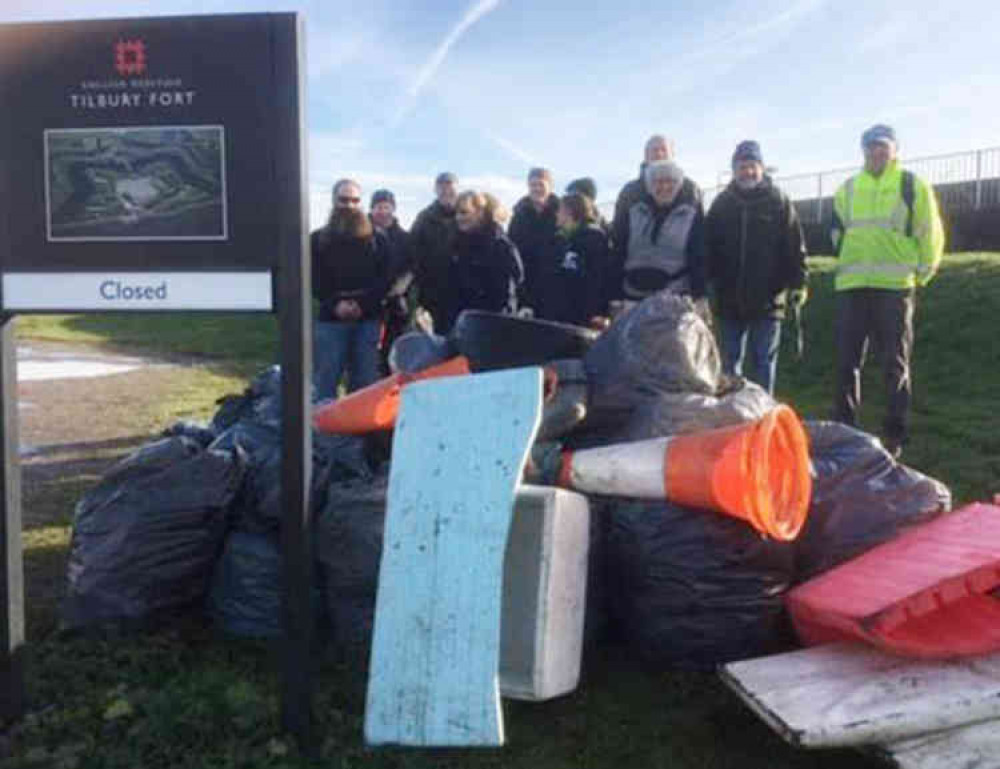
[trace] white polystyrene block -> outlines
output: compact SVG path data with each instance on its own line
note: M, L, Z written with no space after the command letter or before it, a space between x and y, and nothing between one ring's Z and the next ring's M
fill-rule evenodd
M518 489L504 563L499 680L501 693L505 697L528 700L545 700L574 691L579 680L583 641L589 541L589 506L586 497L577 493L552 487L522 485Z

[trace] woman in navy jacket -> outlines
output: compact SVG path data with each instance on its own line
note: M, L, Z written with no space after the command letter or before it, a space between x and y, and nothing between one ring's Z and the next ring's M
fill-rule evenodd
M607 316L607 292L605 282L610 259L608 234L598 226L591 202L582 194L567 194L560 200L557 217L559 229L539 267L534 311L537 318L585 326L597 325L600 319Z

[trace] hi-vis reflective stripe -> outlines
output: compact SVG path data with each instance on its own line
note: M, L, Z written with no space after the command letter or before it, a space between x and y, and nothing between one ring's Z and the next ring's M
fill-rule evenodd
M903 232L905 228L908 211L905 202L900 198L890 215L885 217L855 218L853 209L855 192L855 177L850 177L845 184L845 205L844 220L845 230L860 229L878 229Z
M896 227L892 217L880 217L882 218L858 219L850 219L847 224L848 229L875 229L894 230Z
M841 263L838 267L838 273L842 275L863 274L867 275L878 274L889 276L910 277L914 272L916 267L908 265L896 263L875 263L867 262L865 263Z

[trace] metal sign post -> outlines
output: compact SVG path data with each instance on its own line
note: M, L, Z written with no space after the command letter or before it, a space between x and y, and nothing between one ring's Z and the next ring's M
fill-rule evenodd
M312 567L309 502L311 446L309 382L311 378L311 312L304 154L302 21L297 14L238 15L84 21L0 26L0 100L6 115L0 123L0 288L3 460L0 530L3 566L0 587L0 716L23 713L23 587L14 341L9 318L16 312L63 312L225 310L278 312L281 341L283 431L282 477L285 628L283 663L283 711L285 724L306 747L311 743Z
M2 443L3 465L0 481L2 488L0 519L0 554L2 574L0 578L0 718L8 719L21 716L24 709L23 657L24 653L24 610L21 529L21 498L18 447L16 372L12 316L0 316L0 392L2 399L0 406L0 443Z

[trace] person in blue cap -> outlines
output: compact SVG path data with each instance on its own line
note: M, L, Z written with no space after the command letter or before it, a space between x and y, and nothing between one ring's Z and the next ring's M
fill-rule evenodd
M763 156L758 142L749 140L739 143L732 157L733 180L712 202L705 224L706 254L706 279L715 296L720 323L723 371L731 375L744 375L744 360L749 359L746 375L770 393L774 391L782 322L788 307L801 307L807 299L806 253L802 228L795 207L765 172Z
M831 237L838 260L835 277L837 366L833 413L836 420L855 426L861 402L861 373L870 337L881 353L888 407L882 424L882 441L888 451L898 457L908 437L908 416L911 392L910 362L913 345L913 321L917 286L927 286L939 267L944 247L944 231L932 188L912 173L901 168L897 158L897 137L892 127L877 123L862 133L861 144L865 161L863 170L846 181L835 193Z

